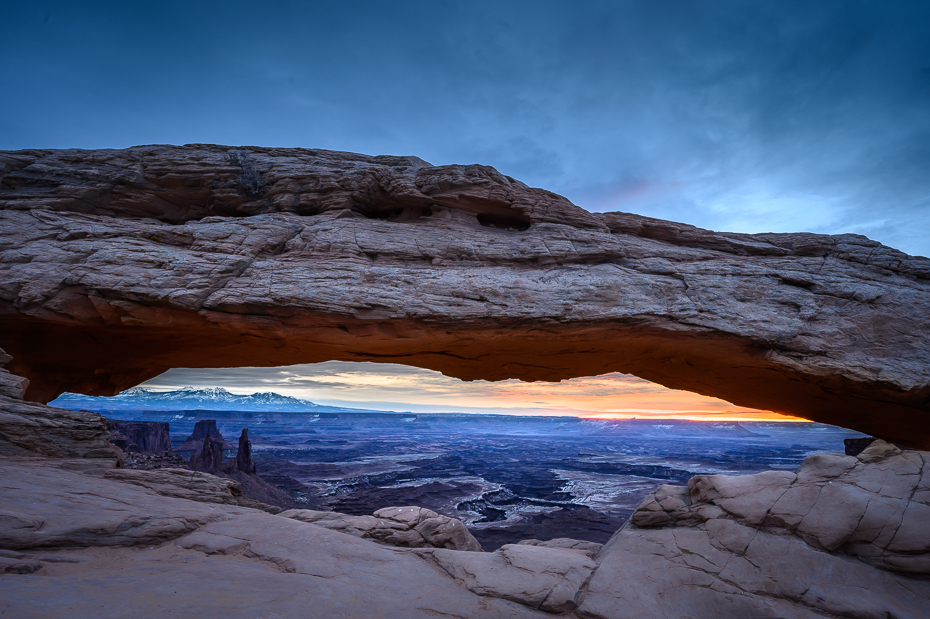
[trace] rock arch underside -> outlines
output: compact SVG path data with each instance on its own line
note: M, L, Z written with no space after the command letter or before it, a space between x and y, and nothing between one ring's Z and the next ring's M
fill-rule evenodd
M109 396L174 367L270 366L333 360L394 362L429 368L463 379L550 381L617 371L746 406L786 413L862 431L901 444L930 450L930 260L905 254L858 235L721 233L625 213L590 213L551 192L529 187L486 166L434 166L414 157L369 156L321 150L190 145L137 147L123 150L37 150L0 152L0 346L14 357L7 369L30 380L26 399L45 402L66 391Z

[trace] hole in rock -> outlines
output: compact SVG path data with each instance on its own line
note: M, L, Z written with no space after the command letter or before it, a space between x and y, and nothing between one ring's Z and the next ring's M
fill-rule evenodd
M504 215L496 214L479 214L477 217L479 223L483 226L508 230L521 231L526 230L530 227L531 223L529 219L525 217L509 214Z
M221 442L225 460L235 463L239 434L247 427L257 474L294 506L359 515L394 506L420 506L462 520L486 550L522 540L566 537L603 543L623 524L643 498L659 484L685 484L692 475L706 473L741 474L773 470L793 470L811 453L843 451L843 439L858 435L844 429L732 405L722 400L670 389L630 375L615 373L558 382L482 381L465 382L430 370L395 364L331 362L270 368L174 369L112 398L63 394L52 405L101 412L113 423L127 424L122 434L130 450L145 451L147 429L167 422L174 452L187 460L196 457L207 434ZM158 457L130 456L130 461L155 467ZM275 497L265 494L258 499L270 503Z
M415 221L430 216L432 212L429 206L403 206L386 209L366 209L362 211L365 216L371 219L377 219L395 222Z

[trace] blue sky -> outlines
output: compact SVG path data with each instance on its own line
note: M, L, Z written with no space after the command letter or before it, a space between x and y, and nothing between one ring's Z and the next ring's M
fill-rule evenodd
M720 230L857 232L913 254L930 254L930 2L769 2L710 0L638 2L232 2L6 2L0 5L0 149L125 147L145 143L212 143L312 147L380 154L415 154L435 164L483 162L532 185L559 192L590 211L624 210Z
M860 233L912 254L930 254L930 2L668 0L589 2L506 1L262 2L57 2L4 0L0 14L0 148L119 148L148 143L208 143L325 148L374 154L416 155L435 164L482 163L535 186L552 190L593 211L623 210L718 230ZM543 393L533 386L461 384L426 371L387 365L331 363L287 369L173 370L149 383L155 387L224 385L240 392L272 389L327 401L394 409L399 403L429 408L484 406L593 410L705 408L728 414L730 406L682 401L681 395L616 376L575 382Z

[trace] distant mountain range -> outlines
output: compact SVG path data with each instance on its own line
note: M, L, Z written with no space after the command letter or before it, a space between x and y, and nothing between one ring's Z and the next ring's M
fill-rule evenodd
M112 397L96 397L66 392L48 405L75 410L109 411L132 410L171 411L176 410L226 410L252 412L313 412L320 409L320 406L310 401L269 392L240 395L234 394L222 388L197 389L188 387L173 391L156 391L139 387L134 387Z

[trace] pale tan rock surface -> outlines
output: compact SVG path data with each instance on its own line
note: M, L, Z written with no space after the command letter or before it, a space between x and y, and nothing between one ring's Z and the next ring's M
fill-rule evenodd
M407 549L390 548L310 524L241 507L196 502L159 495L129 483L66 471L35 461L25 464L0 460L0 548L29 549L28 554L0 550L0 603L0 614L13 617L125 617L127 612L138 617L162 617L182 615L237 617L482 617L515 619L546 616L523 605L473 593L441 569Z
M259 608L269 616L304 616L310 609L319 616L372 617L533 617L564 613L585 618L854 617L923 618L930 607L930 582L924 561L927 537L921 520L907 520L925 504L924 452L905 452L879 442L855 457L833 455L811 456L795 474L778 472L743 477L697 476L689 488L660 487L592 561L574 539L503 547L492 554L433 548L395 548L301 521L237 506L172 498L91 470L86 475L60 466L89 459L0 458L0 585L0 610L11 616L119 617L126 609L120 601L131 595L135 615L156 617L184 613L245 617ZM900 521L885 519L886 526L861 529L845 511L822 517L819 498L806 502L802 498L854 487L871 494L868 504L897 505ZM808 510L795 526L788 516ZM844 510L855 504L829 499ZM790 499L792 488L805 491ZM862 534L873 536L866 546Z
M10 370L31 380L26 397L45 402L64 390L110 395L173 367L264 366L334 360L390 361L435 369L465 379L553 380L618 371L757 408L775 410L848 427L898 443L930 448L930 259L912 257L857 235L719 233L623 213L591 214L550 192L532 189L485 166L433 166L413 157L377 157L307 149L248 148L265 190L255 195L238 179L243 171L229 159L230 147L195 145L96 151L21 151L0 153L0 344L15 356Z
M854 559L815 550L797 538L768 534L730 520L711 520L704 529L680 528L622 531L605 546L577 614L584 618L637 619L641 617L689 617L695 619L716 619L722 617L783 618L836 617L871 617L924 618L930 605L930 584L870 567Z
M46 465L41 460L19 461L0 459L0 548L15 549L79 546L117 546L158 543L175 538L195 530L206 523L230 514L243 514L245 508L209 504L162 496L134 485Z
M930 604L930 521L928 515L930 470L927 452L904 451L878 440L856 457L835 454L809 456L796 473L772 471L748 476L699 475L691 479L687 487L661 486L643 502L625 527L598 554L598 569L592 578L579 613L582 617L615 619L648 616L675 617L926 617Z
M441 515L431 510L414 506L381 508L372 516L355 516L333 512L298 509L282 512L281 516L305 522L390 546L413 548L444 548L462 551L481 551L481 545L459 520Z
M550 540L527 539L519 541L517 545L527 545L554 548L569 549L578 551L593 559L596 558L603 545L599 543L569 538L555 538Z
M139 548L74 549L73 555L90 559L80 564L48 564L33 574L0 574L0 612L12 617L66 617L78 619L141 617L218 617L242 619L308 617L359 619L434 619L438 617L509 619L553 617L517 603L475 595L418 557L297 521L279 519L281 523L252 520L242 539L204 533L221 539L211 547L226 548L228 554L178 547L187 539ZM264 539L255 527L269 527L280 537ZM301 528L295 536L287 537L287 525ZM318 537L307 537L304 527L314 529ZM352 548L352 541L364 547Z
M466 553L444 550L421 550L422 556L427 557L470 590L479 595L512 600L536 609L554 613L566 612L575 608L583 588L596 566L595 562L580 552L568 549L528 545L505 545L493 553Z
M856 457L837 454L821 454L808 457L796 473L772 471L750 476L699 475L691 479L687 487L662 486L647 498L629 522L636 527L687 526L719 519L731 519L741 524L775 534L796 536L814 548L852 555L878 567L897 572L930 575L930 460L926 452L903 451L882 441L876 441Z
M238 481L187 469L168 469L148 470L115 469L105 473L103 477L140 486L162 495L208 503L216 503L249 507L272 513L281 513L281 508L269 505L250 499L244 495Z

